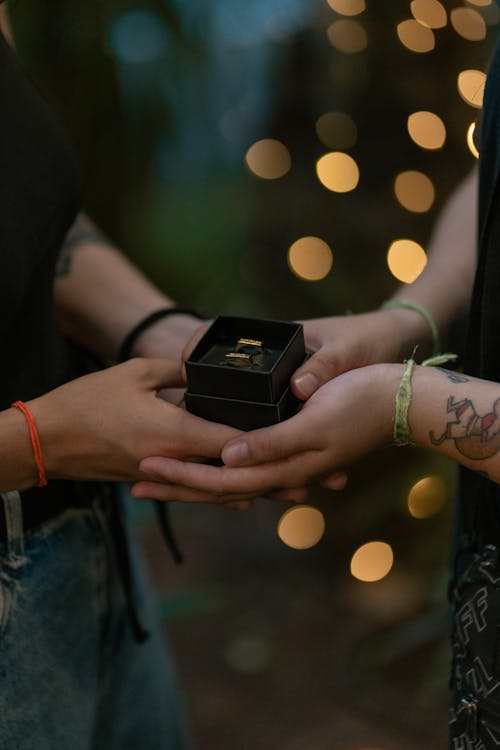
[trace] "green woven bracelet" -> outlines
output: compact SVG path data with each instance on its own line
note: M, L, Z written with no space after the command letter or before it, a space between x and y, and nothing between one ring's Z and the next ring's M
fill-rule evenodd
M440 337L438 328L431 314L421 305L415 302L404 300L389 300L382 305L380 309L394 309L399 308L412 310L419 313L425 320L429 326L431 331L433 344L432 351L433 357L439 354L441 348L440 343Z
M416 350L414 350L411 358L407 360L405 372L402 377L396 394L395 403L395 412L393 434L393 441L396 446L401 446L415 445L410 441L411 432L408 418L408 414L412 398L412 386L411 379L415 365L414 355ZM458 355L450 353L445 353L427 359L422 362L422 366L439 366L453 360L456 360Z

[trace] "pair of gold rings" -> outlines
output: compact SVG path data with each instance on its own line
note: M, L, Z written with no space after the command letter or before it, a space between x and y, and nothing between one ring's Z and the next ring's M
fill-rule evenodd
M225 364L232 366L259 366L261 357L264 353L263 342L258 340L246 338L239 338L233 350L225 354Z

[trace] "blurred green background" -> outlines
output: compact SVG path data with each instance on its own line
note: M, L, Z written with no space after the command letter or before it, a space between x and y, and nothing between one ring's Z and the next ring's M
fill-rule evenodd
M20 59L73 137L85 176L87 211L139 266L180 303L196 307L209 316L231 313L290 319L365 311L379 305L399 285L387 266L387 251L394 239L409 238L426 247L434 220L453 187L476 163L465 136L478 111L457 92L457 75L464 70L484 71L498 30L499 10L490 0L390 2L346 0L52 0L50 4L20 0L10 4ZM213 508L175 508L189 563L182 571L172 570L148 516L141 514L142 531L158 591L160 615L169 621L200 747L217 750L250 748L356 750L362 747L443 747L447 657L445 599L454 475L453 467L425 451L385 451L351 470L349 487L339 498L318 489L311 501L326 517L326 534L318 545L302 552L284 546L275 532L283 507L260 500L251 512L239 516ZM395 559L391 572L377 583L358 583L348 568L355 549L372 539L390 543ZM320 237L330 248L325 276L313 281L302 278L288 261L288 248L301 237ZM348 154L359 167L359 184L347 193L329 189L319 180L315 163L330 151ZM408 133L408 115L421 110L438 114L447 132L442 148L421 148ZM395 195L395 176L410 169L430 178L436 196L423 211L416 182L407 199L418 210L408 210ZM275 166L276 152L259 157L264 179L247 165L248 150L263 139L274 139L285 147L285 167ZM435 478L423 488L435 506L430 518L416 520L408 510L408 492L428 475Z

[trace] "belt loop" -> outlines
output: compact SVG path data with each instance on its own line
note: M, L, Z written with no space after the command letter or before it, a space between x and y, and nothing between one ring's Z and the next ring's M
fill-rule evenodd
M23 523L22 504L20 495L18 491L9 491L4 493L0 493L3 503L3 511L5 520L6 538L6 549L10 564L19 565L24 564L24 538Z

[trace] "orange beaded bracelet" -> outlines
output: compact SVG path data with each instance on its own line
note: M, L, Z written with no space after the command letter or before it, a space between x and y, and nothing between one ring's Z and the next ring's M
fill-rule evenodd
M37 429L33 416L24 402L20 401L16 401L10 405L18 409L23 412L28 424L30 438L32 446L39 479L38 486L42 487L48 484L43 464L43 460L41 447Z

